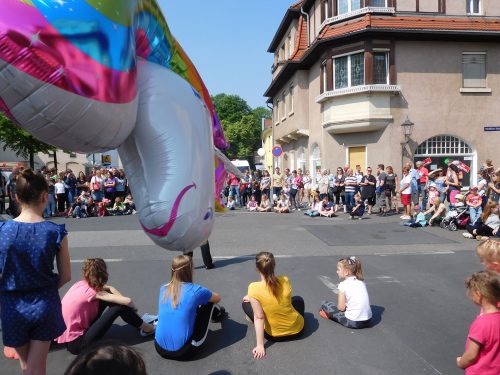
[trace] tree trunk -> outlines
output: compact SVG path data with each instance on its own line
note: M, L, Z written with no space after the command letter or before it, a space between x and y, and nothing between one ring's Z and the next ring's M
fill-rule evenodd
M57 154L57 150L54 150L53 154L53 158L54 166L56 173L57 176L58 174L58 169Z

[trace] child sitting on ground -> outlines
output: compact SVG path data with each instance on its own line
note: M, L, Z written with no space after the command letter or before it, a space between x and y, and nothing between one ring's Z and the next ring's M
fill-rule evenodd
M336 216L335 214L335 210L334 203L330 201L328 195L326 195L323 200L320 211L319 212L321 216L328 217Z
M227 203L227 205L226 205L229 210L235 210L235 202L232 195L229 195Z
M498 305L500 302L500 276L496 273L492 271L481 271L475 273L466 279L465 283L468 290L467 294L470 300L475 304L481 307L482 312L476 318L471 325L469 331L466 344L466 349L462 356L457 358L456 362L458 367L464 369L466 374L496 375L500 373L500 362L498 356L500 348L500 309Z
M363 215L365 211L365 205L360 193L356 193L354 197L355 199L355 205L352 209L351 213L350 214L350 219L354 219L355 216L358 217L358 220L361 220Z
M120 197L116 197L115 199L115 203L112 208L110 212L112 216L119 216L124 215L126 211L127 211L124 202L123 204Z
M278 201L274 210L277 213L289 213L289 202L284 192L283 191L280 195L280 199Z
M128 194L125 199L124 201L125 209L125 215L129 215L137 213L136 212L136 207L133 198L131 194Z
M106 208L106 205L104 201L101 202L100 201L98 205L97 216L100 217L108 216L108 212Z
M346 327L355 329L366 328L370 326L372 314L369 298L364 279L360 261L356 257L352 256L351 257L342 259L337 263L337 274L339 278L344 280L338 284L338 302L336 306L333 301L323 301L319 312L320 316L326 319L330 319Z
M319 195L315 192L311 195L313 195L313 201L310 206L310 209L303 214L311 217L315 217L320 216L320 210L321 210L323 206L323 202L320 200Z
M256 199L254 195L252 195L250 200L247 205L247 209L250 211L257 211L258 205L258 201L257 203Z
M263 194L262 197L261 202L258 208L257 209L258 212L271 212L271 203L266 194Z
M420 206L415 204L414 209L415 213L413 218L411 219L406 223L403 225L407 226L415 228L424 227L427 225L427 220L425 215L421 210Z

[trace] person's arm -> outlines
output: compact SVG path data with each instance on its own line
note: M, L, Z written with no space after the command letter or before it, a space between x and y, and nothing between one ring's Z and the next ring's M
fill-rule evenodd
M405 184L404 184L402 188L397 191L400 193L401 193L407 189L410 185L409 183Z
M96 299L101 300L105 302L113 303L121 305L128 306L134 309L136 309L133 301L131 298L124 296L120 294L116 294L108 292L108 291L103 290L96 293Z
M466 351L464 353L461 357L457 357L457 366L462 369L465 369L474 363L475 363L479 354L481 346L473 340L469 340L469 344Z
M337 306L338 310L343 311L347 310L346 309L346 299L345 294L344 292L339 290L338 297L338 301Z
M114 287L106 284L105 286L104 284L103 290L104 290L112 294L120 296L124 296Z
M221 300L221 298L219 294L214 292L212 292L212 295L210 299L209 300L210 303L219 303Z
M250 297L249 300L252 307L253 312L254 316L254 323L256 335L256 347L252 351L253 355L255 359L260 359L264 357L266 353L265 354L264 341L264 322L265 316L261 305L259 301L255 299Z
M56 260L59 277L58 284L58 288L60 288L71 280L71 274L70 259L68 245L68 240L67 236L62 240L59 251L56 256Z
M500 189L497 189L494 183L490 182L488 185L488 187L494 191L498 194L500 194Z

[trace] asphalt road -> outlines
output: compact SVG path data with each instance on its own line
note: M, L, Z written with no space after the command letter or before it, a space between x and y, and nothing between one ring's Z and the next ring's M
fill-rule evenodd
M401 226L396 216L384 218L373 216L360 221L350 221L345 214L335 218L308 218L297 212L286 215L236 212L217 216L215 228L210 241L216 269L207 271L203 268L200 253L195 251L195 281L221 294L229 317L221 323L211 324L208 339L198 356L189 362L166 361L156 354L151 339L144 339L133 329L118 320L105 338L117 339L136 348L144 356L149 374L296 374L377 375L463 374L455 365L455 358L462 354L468 328L478 310L465 296L464 278L482 267L473 252L477 242L463 239L460 233L435 228L413 229ZM134 299L141 312L156 313L159 287L168 281L171 260L175 253L158 248L140 230L135 217L109 217L77 220L73 219L56 219L68 225L72 263L73 281L79 280L82 259L99 256L108 260L111 284ZM252 256L262 250L272 251L277 256L277 273L288 274L293 284L294 294L303 296L306 304L306 332L299 341L280 343L267 343L267 356L259 361L252 359L251 351L255 344L254 326L248 324L241 309L241 297L245 295L248 283L258 279ZM339 281L335 273L336 259L346 255L356 255L361 259L374 315L374 328L355 331L322 319L317 314L321 300L336 299L335 288ZM48 362L48 374L61 374L74 357L63 348L50 351ZM20 373L17 361L1 358L0 373L4 375ZM62 296L69 286L60 291Z

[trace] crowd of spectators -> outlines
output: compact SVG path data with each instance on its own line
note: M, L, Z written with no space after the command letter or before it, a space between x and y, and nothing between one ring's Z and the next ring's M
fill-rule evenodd
M130 191L125 173L122 169L93 168L88 177L81 170L76 177L71 169L58 172L54 169L42 168L38 173L44 174L49 186L49 199L44 214L45 218L58 216L80 218L126 215L136 214L136 208ZM0 191L1 195L0 206L0 214L4 212L14 217L20 212L15 199L16 180L23 168L17 168L12 171L7 181L2 175L0 182ZM7 197L10 204L6 206Z
M327 169L317 172L314 177L307 171L285 169L283 174L278 166L271 177L267 170L251 172L247 170L241 180L232 173L228 176L224 193L229 209L234 210L236 205L248 211L286 213L303 210L305 215L313 217L321 216L335 217L339 211L350 215L351 219L361 219L366 216L374 214L384 216L397 214L411 226L439 225L443 219L456 214L456 210L462 206L467 210L468 222L464 225L471 237L477 237L477 228L482 228L486 222L491 230L478 230L487 235L498 235L498 204L500 193L500 169L495 169L491 160L487 160L479 169L476 186L468 186L463 180L463 165L457 161L451 161L446 165L429 170L429 162L418 161L414 164L408 161L403 167L401 175L396 174L393 167L378 164L375 171L370 166L363 172L360 165L339 167L334 171Z

